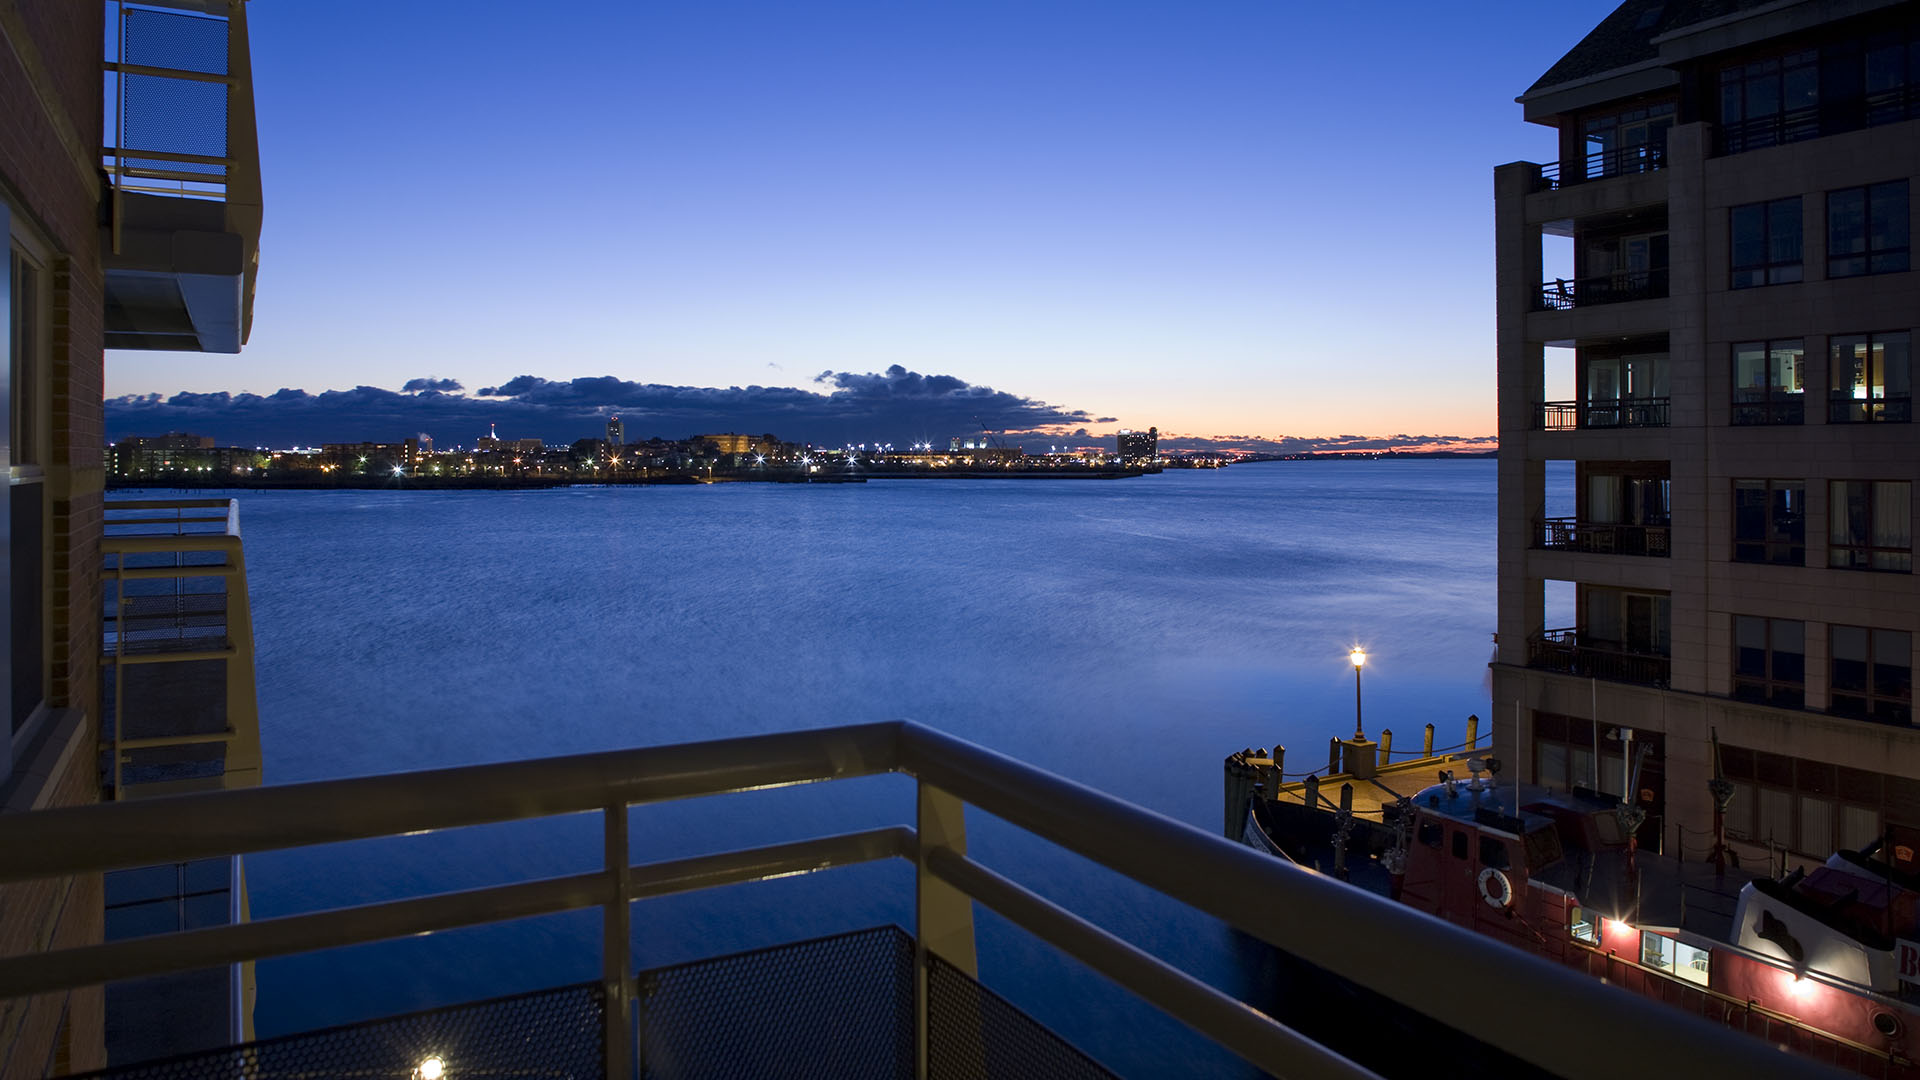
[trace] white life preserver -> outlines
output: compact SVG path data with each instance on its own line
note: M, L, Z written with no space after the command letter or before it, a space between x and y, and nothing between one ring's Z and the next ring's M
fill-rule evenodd
M1479 892L1487 904L1497 909L1505 910L1512 905L1514 898L1513 886L1508 876L1502 871L1493 867L1484 867L1478 877Z

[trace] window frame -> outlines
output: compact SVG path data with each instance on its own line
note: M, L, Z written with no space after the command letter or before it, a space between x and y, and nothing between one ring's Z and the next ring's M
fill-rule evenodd
M1829 336L1829 423L1910 423L1912 418L1912 333L1908 329L1838 334ZM1895 394L1890 389L1887 354L1895 339L1905 339L1905 394ZM1879 397L1855 397L1856 388L1871 392L1877 375L1882 392Z
M1909 181L1902 178L1828 191L1825 202L1827 235L1827 277L1833 279L1903 272L1911 270L1911 222ZM1836 237L1836 198L1853 196L1857 192L1860 198L1860 249L1837 255L1843 246ZM1905 225L1904 234L1897 243L1889 243L1876 247L1875 202L1890 210L1895 206Z
M1804 338L1739 341L1729 344L1729 362L1731 405L1729 421L1731 426L1766 426L1803 424L1805 411L1806 357ZM1756 348L1760 351L1764 381L1757 387L1741 387L1740 382L1742 350ZM1797 390L1789 390L1774 383L1775 367L1779 353L1798 354L1792 364Z
M1802 196L1790 196L1767 201L1731 206L1728 211L1729 237L1728 256L1730 289L1741 289L1802 282L1804 278L1804 206ZM1757 212L1760 231L1758 243L1762 258L1758 261L1740 263L1739 217L1746 211ZM1775 217L1788 206L1792 207L1793 244L1791 260L1779 258L1777 226L1784 227ZM1758 275L1758 280L1744 280L1743 275Z
M8 493L5 509L7 618L4 647L8 660L5 697L11 722L0 743L0 781L10 776L23 748L33 737L46 713L51 671L48 663L50 506L46 495L45 466L51 452L51 438L52 248L25 218L0 196L0 234L6 235L8 248L0 280L0 300L7 328L8 370L1 395L6 399L0 450L5 456Z
M1803 708L1805 703L1806 624L1802 620L1735 614L1733 618L1733 661L1730 671L1730 696L1738 700L1787 708ZM1757 676L1741 672L1741 655L1745 648L1741 643L1741 622L1758 622L1762 640L1762 670ZM1800 645L1797 655L1776 645L1776 638L1785 632L1788 625L1798 628ZM1797 656L1798 678L1791 678L1791 665L1782 665L1776 660L1790 655ZM1788 666L1787 674L1780 671L1781 666Z
M1741 563L1804 566L1806 562L1806 480L1800 479L1733 478L1732 561ZM1742 485L1758 485L1764 496L1762 537L1757 538L1742 536L1742 492L1756 489ZM1788 516L1789 522L1798 526L1797 537L1791 528L1776 536L1775 526L1781 521L1776 511L1776 494L1784 495L1792 510ZM1742 550L1758 547L1757 558Z
M1837 624L1829 625L1829 714L1904 726L1912 723L1912 633L1905 631ZM1842 632L1859 632L1866 635L1865 671L1857 689L1850 678L1845 686L1840 676L1842 660L1837 640ZM1905 669L1905 686L1895 686L1890 692L1881 685L1881 666ZM1883 657L1899 659L1900 664L1882 663ZM1903 652L1900 641L1903 637L1905 641Z
M1829 481L1828 502L1828 567L1832 569L1886 573L1912 573L1912 482L1904 480L1867 480L1835 479ZM1875 528L1879 507L1892 497L1894 487L1903 487L1907 511L1905 546L1875 544ZM1854 514L1844 511L1855 503L1850 488L1859 487L1864 492L1865 536L1853 532ZM1845 539L1839 534L1843 527L1846 531Z

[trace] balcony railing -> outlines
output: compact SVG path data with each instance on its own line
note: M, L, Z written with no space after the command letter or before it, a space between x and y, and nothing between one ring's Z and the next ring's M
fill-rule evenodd
M1537 425L1540 429L1553 431L1595 428L1624 428L1665 427L1669 425L1670 399L1666 397L1602 399L1544 402L1539 407Z
M1732 403L1730 421L1735 426L1796 425L1804 423L1805 407L1805 394L1783 392L1770 395L1755 390L1751 397L1739 392Z
M1554 190L1588 181L1648 173L1666 167L1665 147L1658 145L1635 145L1598 150L1588 154L1575 170L1563 170L1560 161L1539 166L1538 190Z
M1577 629L1568 628L1545 631L1529 641L1529 667L1581 676L1662 688L1669 684L1670 660L1667 656L1627 651L1618 641L1582 643Z
M106 756L105 785L110 798L258 784L261 767L252 627L237 503L223 499L192 500L114 500L107 503L101 547L103 565L101 750Z
M1658 269L1626 271L1571 280L1561 279L1541 284L1540 307L1547 310L1570 310L1574 308L1667 297L1668 293L1668 269Z
M1856 398L1848 394L1834 394L1829 401L1829 424L1882 422L1891 423L1912 423L1912 397L1908 394L1897 394L1873 398Z
M1554 550L1567 550L1590 553L1661 557L1669 557L1670 526L1664 525L1647 525L1583 522L1571 517L1544 519L1539 546Z
M1721 124L1716 129L1716 151L1721 154L1730 154L1812 139L1920 117L1920 80L1906 85L1873 91L1857 98L1788 110L1774 115Z
M972 904L981 903L1267 1072L1278 1075L1368 1077L1368 1070L1000 874L967 854L965 810L970 806L1133 880L1307 962L1561 1077L1616 1080L1655 1060L1676 1075L1807 1076L1812 1063L1404 907L960 740L910 724L888 723L335 781L191 794L133 805L109 803L0 817L0 882L58 878L127 865L158 864L559 815L595 813L602 823L604 864L590 872L0 958L0 999L58 992L99 983L593 907L602 911L600 997L574 1010L573 1044L598 1041L606 1075L626 1079L650 1044L635 1039L632 903L647 898L897 857L915 866L913 1066L894 1075L926 1077L930 1060L951 1070L1010 1047L982 1046L989 1026L978 1023L929 1038L929 999L944 971L977 978ZM630 866L630 806L883 773L907 774L917 781L917 822L763 847ZM1580 1039L1588 1029L1633 1032L1633 1039ZM252 1048L224 1051L228 1061L260 1060Z

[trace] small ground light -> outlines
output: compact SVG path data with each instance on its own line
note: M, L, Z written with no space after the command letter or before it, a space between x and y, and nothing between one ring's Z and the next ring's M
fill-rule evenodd
M445 1062L439 1056L430 1056L421 1061L417 1067L414 1075L420 1080L441 1080L446 1074Z

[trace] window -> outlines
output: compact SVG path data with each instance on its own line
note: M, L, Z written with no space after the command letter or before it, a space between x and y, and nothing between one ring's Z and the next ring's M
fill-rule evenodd
M1831 481L1829 499L1829 566L1834 568L1911 573L1911 483L1907 481Z
M1418 832L1418 838L1421 843L1437 849L1442 845L1444 831L1441 825L1436 822L1427 821L1420 824Z
M1667 102L1605 115L1588 117L1583 124L1586 155L1585 176L1590 179L1646 172L1661 168L1664 162L1667 133L1674 123L1676 103Z
M1802 281L1802 201L1798 196L1762 203L1732 207L1730 220L1732 288L1743 288Z
M1710 952L1679 941L1674 937L1650 931L1642 931L1642 964L1670 975L1707 986L1710 967Z
M1831 712L1843 715L1900 724L1911 724L1912 665L1912 636L1909 632L1846 626L1830 627L1831 683Z
M6 648L10 669L8 738L0 741L10 750L11 736L26 725L45 695L44 523L45 491L42 468L47 438L44 353L48 346L46 270L25 236L12 230L18 223L0 203L0 231L9 234L5 299L9 360L6 389L12 402L6 413L9 487L4 513L6 517L8 614ZM10 753L0 755L0 764L10 760Z
M1504 871L1511 867L1511 860L1506 844L1500 839L1490 836L1482 836L1479 841L1479 861L1481 865Z
M1879 334L1834 336L1830 342L1830 423L1889 421L1902 423L1911 422L1911 334L1905 331Z
M1823 130L1835 132L1895 122L1920 115L1920 94L1915 93L1920 74L1920 44L1911 27L1875 33L1867 37L1835 42L1823 47L1821 59Z
M1599 930L1597 921L1589 910L1573 904L1569 909L1569 935L1575 940L1597 945L1599 944Z
M1738 343L1733 346L1733 393L1732 424L1741 425L1800 424L1804 418L1804 347L1800 339Z
M1736 479L1734 483L1734 561L1801 565L1805 564L1805 483L1800 480Z
M1451 848L1453 858L1463 860L1468 857L1468 838L1466 832L1455 830L1452 834Z
M1902 180L1834 191L1827 194L1828 277L1841 277L1905 271L1909 269L1909 208L1908 181Z
M1722 148L1728 152L1749 150L1813 137L1819 135L1819 79L1818 54L1810 49L1722 69L1719 81Z
M1734 616L1734 664L1733 695L1736 699L1796 708L1804 706L1805 624L1798 620L1772 619L1750 616Z

